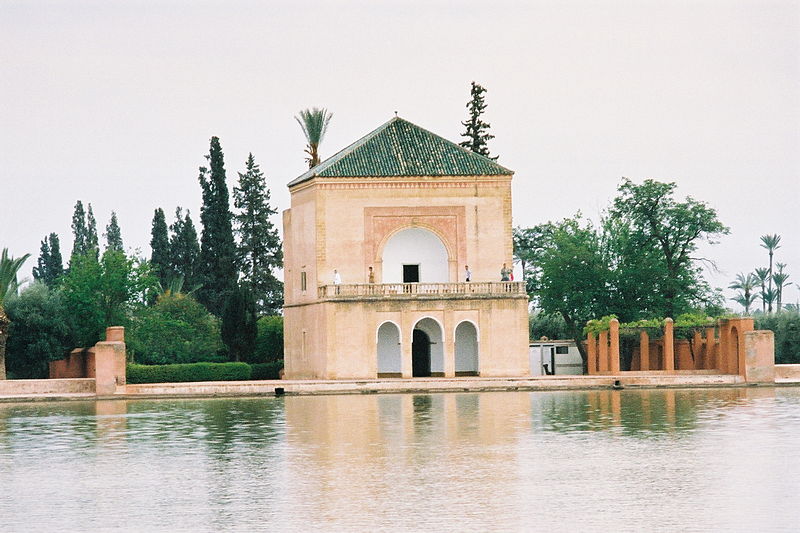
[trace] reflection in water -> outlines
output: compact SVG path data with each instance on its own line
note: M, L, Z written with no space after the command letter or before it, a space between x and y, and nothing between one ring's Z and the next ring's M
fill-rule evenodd
M0 514L3 531L51 530L210 531L304 531L313 529L342 531L583 530L678 531L793 529L800 517L796 504L800 475L796 448L800 438L800 389L743 388L739 389L641 390L531 393L523 392L393 395L361 395L218 400L113 401L64 403L0 404Z

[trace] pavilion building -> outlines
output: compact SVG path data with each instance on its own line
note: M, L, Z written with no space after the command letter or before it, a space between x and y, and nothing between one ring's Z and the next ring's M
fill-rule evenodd
M511 171L397 116L289 183L292 207L284 212L285 377L289 379L371 379L382 377L520 376L529 374L527 296L523 282L501 281L501 267L513 265ZM464 278L468 269L472 274L469 282Z

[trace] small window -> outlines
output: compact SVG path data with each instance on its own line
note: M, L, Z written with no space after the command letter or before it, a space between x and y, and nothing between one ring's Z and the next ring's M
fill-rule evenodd
M419 264L403 264L403 283L419 283Z
M306 273L304 270L301 274L300 279L301 291L305 292L307 289L307 278Z
M569 352L569 347L567 346L556 346L556 350L555 353L558 354L568 354Z

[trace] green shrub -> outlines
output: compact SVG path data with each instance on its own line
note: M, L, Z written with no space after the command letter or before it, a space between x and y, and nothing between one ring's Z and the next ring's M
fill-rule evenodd
M263 363L281 361L284 355L283 320L283 316L264 316L258 320L257 325L258 332L256 340L255 350L250 357L246 357L246 361L252 363Z
M800 364L800 314L796 311L784 311L780 313L770 314L759 313L754 316L755 322L755 329L760 330L770 330L774 332L775 340L775 362L778 364Z
M529 338L533 341L541 339L544 336L550 339L569 339L571 337L565 322L562 316L558 314L549 314L539 311L529 315Z
M10 320L9 334L6 350L6 364L9 375L17 379L47 378L49 374L49 361L63 358L73 347L68 326L63 319L64 312L62 301L58 292L52 291L43 283L36 282L24 289L19 295L6 299L5 309Z
M127 382L131 384L146 383L191 382L210 381L245 381L251 379L252 371L250 365L243 363L209 363L200 362L200 363L160 365L149 365L127 364Z
M252 372L251 380L270 380L281 379L279 374L284 365L284 361L282 360L274 361L267 363L259 363L251 364Z
M155 305L138 309L132 318L126 336L126 344L134 362L144 364L172 364L202 362L222 362L226 360L220 333L219 320L211 314L191 296L179 294L162 294Z

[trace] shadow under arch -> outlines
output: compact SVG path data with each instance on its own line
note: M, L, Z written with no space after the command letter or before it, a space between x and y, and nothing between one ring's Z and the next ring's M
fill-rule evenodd
M431 317L423 317L417 321L412 330L412 377L444 377L444 341L443 328L437 320Z

